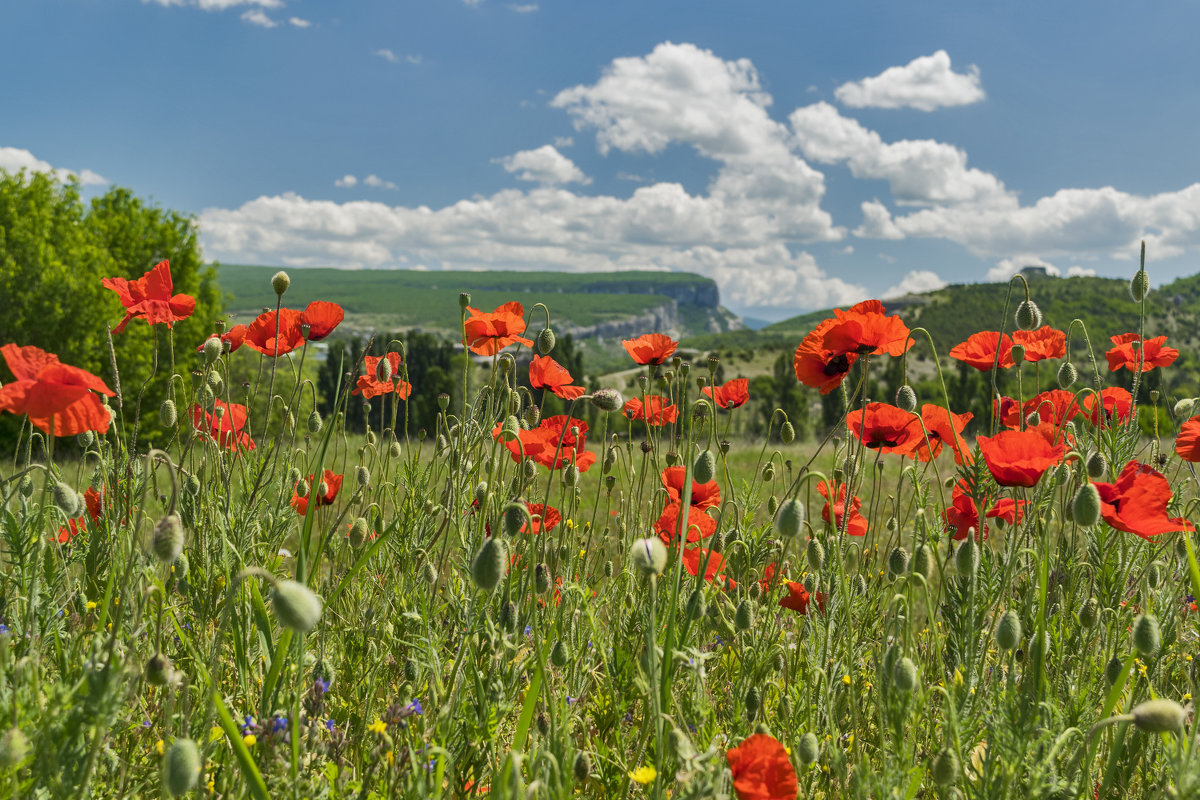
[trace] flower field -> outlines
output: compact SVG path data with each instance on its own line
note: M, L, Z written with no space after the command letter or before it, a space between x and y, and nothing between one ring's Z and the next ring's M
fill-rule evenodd
M752 397L748 379L718 380L719 358L681 360L674 339L654 331L622 343L637 379L594 391L556 359L552 308L508 302L488 312L466 295L443 313L467 352L455 392L438 395L437 428L410 432L409 403L421 394L400 341L343 366L332 415L319 413L316 387L302 376L309 345L337 334L344 310L323 300L288 309L289 276L281 272L262 291L269 308L248 324L217 324L206 341L176 342L172 326L192 315L197 301L174 290L166 260L137 280L105 279L126 312L109 323L111 371L99 376L19 341L0 345L0 410L21 418L20 435L0 472L0 797L424 798L1200 798L1200 746L1192 703L1200 684L1199 490L1200 406L1170 391L1175 349L1153 331L1090 331L1077 320L1047 321L1018 275L1004 316L962 342L937 342L872 299L835 312L795 344L796 381L840 403L840 423L804 442L782 409L772 415L767 438L729 440L731 425ZM992 412L985 420L951 406L947 392L920 397L907 380L909 360L922 351L941 382L942 363L961 362L987 376ZM165 337L169 354L140 375L123 369L110 342L143 324ZM1146 398L1172 415L1178 435L1145 438L1137 422ZM906 377L895 397L866 397L872 371L899 361ZM1142 310L1149 283L1143 263L1122 301ZM346 430L346 411L370 403L366 436ZM168 400L144 408L144 386L166 374Z

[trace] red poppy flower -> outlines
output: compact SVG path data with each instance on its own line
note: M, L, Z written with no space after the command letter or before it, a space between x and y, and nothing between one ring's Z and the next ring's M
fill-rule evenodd
M911 346L908 327L899 316L887 316L883 305L877 300L865 300L844 311L835 309L835 322L824 332L823 348L836 353L879 354L900 356Z
M1119 424L1125 424L1130 418L1132 407L1132 396L1129 391L1120 387L1107 387L1100 392L1103 411L1103 420L1100 416L1100 405L1096 404L1095 394L1088 394L1083 401L1084 411L1095 425L1105 429L1114 419Z
M973 463L973 457L962 434L967 424L974 418L970 411L962 414L950 414L943 406L931 404L922 404L921 419L927 434L927 440L921 441L916 450L916 456L920 461L927 462L936 457L940 453L944 443L954 452L956 464Z
M270 357L280 357L302 346L305 342L301 328L301 311L283 308L278 311L272 310L260 314L247 328L244 343L250 348Z
M815 598L804 588L803 584L787 581L786 586L789 595L779 601L778 606L796 611L802 615L806 615L810 602ZM815 597L819 610L823 613L825 609L825 593L817 592Z
M1200 462L1200 415L1189 419L1181 425L1177 438L1175 448L1176 453L1184 460L1194 463Z
M848 353L830 349L825 346L825 334L837 323L837 319L826 319L815 330L805 337L795 351L793 365L797 379L805 385L818 390L822 394L828 394L841 384L858 357L857 353Z
M701 392L710 398L717 407L728 410L742 406L749 400L748 385L748 378L732 379L719 387L707 386L702 388Z
M1082 411L1072 392L1060 389L1053 389L1041 393L1026 401L1022 409L1022 414L1027 420L1031 414L1036 412L1042 423L1050 423L1056 426L1060 427L1070 420L1080 415Z
M1166 478L1150 466L1132 460L1126 464L1115 483L1093 483L1101 498L1101 516L1111 527L1148 539L1163 533L1179 531L1194 531L1194 525L1184 518L1171 518L1167 516L1167 507L1172 495L1170 485Z
M564 399L571 400L578 398L585 393L585 387L573 385L573 378L567 369L548 356L535 356L529 366L529 375L530 385L535 389L548 389L554 394Z
M248 415L245 405L231 403L227 404L219 399L215 399L213 413L206 413L199 404L194 404L191 409L192 424L195 429L212 437L218 445L230 450L255 450L256 445L244 428Z
M923 441L924 437L917 415L886 403L872 402L863 409L858 409L849 413L846 418L847 427L855 438L859 438L865 446L883 453L896 453L902 455L912 455Z
M467 309L471 316L464 322L464 343L471 351L479 355L494 355L504 348L516 342L531 347L534 342L520 335L526 330L523 305L514 301L499 306L492 313L485 313L473 308Z
M562 521L561 512L552 506L540 504L526 504L532 519L532 526L528 523L523 524L520 530L521 533L528 533L537 534L544 530L548 532L553 530Z
M321 482L314 482L314 475L308 475L309 491L305 497L301 497L295 492L290 502L300 516L307 515L309 498L315 499L317 507L334 504L343 481L344 475L334 473L328 469L324 469ZM320 494L320 483L325 483L325 492Z
M699 546L684 548L682 556L683 564L688 573L694 577L698 574L701 565L706 559L704 581L729 588L736 588L736 582L722 574L725 567L725 561L721 554L707 550Z
M319 341L327 337L344 320L344 312L341 306L333 302L321 301L312 301L301 315L300 322L302 326L306 325L310 328L305 340L309 341Z
M973 334L965 341L952 348L949 353L950 357L960 360L981 371L990 371L995 365L1005 369L1014 366L1011 350L1013 342L1009 336L995 331L985 331ZM999 358L997 363L997 349L999 349Z
M992 437L979 437L977 441L986 464L998 484L1002 486L1033 487L1045 471L1061 462L1065 452L1065 445L1061 440L1054 444L1053 426L1039 426L1021 431L1003 431Z
M243 324L239 324L228 330L226 333L219 335L219 339L226 348L226 352L231 353L240 348L244 342L248 328L248 326ZM202 352L205 345L203 343L196 348L196 352ZM218 336L216 333L212 336Z
M967 538L970 532L974 530L977 539L987 538L988 525L980 525L978 509L970 493L970 488L966 482L958 481L953 489L952 502L943 513L943 518L954 539L960 541ZM987 511L985 517L1003 520L1010 524L1018 524L1023 517L1024 506L1028 501L1017 502L1011 498L1002 498Z
M596 455L585 447L588 427L586 422L563 414L543 419L538 428L519 431L517 440L503 442L516 462L524 456L550 469L557 469L568 463L574 463L580 472L584 472L596 461ZM498 424L493 431L493 436L499 439L503 427ZM573 428L578 434L572 433Z
M641 335L634 339L622 341L623 346L636 363L643 365L661 365L674 354L679 343L664 334L656 333Z
M1022 423L1022 412L1020 404L1012 397L1002 396L993 400L993 414L1000 424L1007 428L1016 429L1020 428Z
M835 503L830 503L830 489L825 481L819 481L817 487L818 491L826 500L822 510L822 519L827 523L832 523L836 530L841 531L844 523L846 534L852 536L864 536L868 529L868 520L860 514L862 500L856 496L851 496L849 519L843 519L846 509L847 484L843 483L837 483L837 499Z
M798 785L795 771L782 744L768 734L755 733L735 748L728 751L726 756L733 778L733 786L738 800L796 800Z
M364 361L365 374L358 377L356 383L356 387L351 393L355 395L361 395L365 398L371 398L390 393L398 393L401 400L407 400L411 394L411 384L400 379L399 374L402 361L401 355L396 352L388 352L384 357L378 356L365 356ZM385 356L390 365L393 377L387 381L378 381L378 364Z
M776 571L776 564L771 561L764 570L763 576L758 582L762 591L766 594L772 587L773 581Z
M689 543L694 543L711 537L716 533L717 523L713 518L707 515L703 509L690 505L686 521L685 541ZM677 502L667 504L660 516L655 522L653 528L666 545L670 545L676 541L679 529L681 504Z
M641 398L632 398L625 403L623 413L630 420L645 420L650 426L659 426L676 423L679 411L676 405L668 404L664 397L657 395L648 395L644 404Z
M1051 358L1058 359L1064 358L1066 354L1066 334L1049 326L1043 326L1033 331L1016 330L1012 335L1012 342L1023 346L1025 350L1024 360L1028 362L1037 362Z
M1146 372L1156 367L1170 366L1179 356L1179 350L1165 346L1166 335L1142 341L1137 333L1127 333L1110 337L1115 347L1105 352L1111 372L1123 368L1136 372L1140 365L1140 371ZM1140 342L1141 348L1136 347Z
M721 504L721 491L715 480L702 484L693 481L690 505L702 509L716 507ZM672 502L681 502L686 469L682 466L672 466L663 470L661 474L661 480Z
M140 317L145 319L150 325L164 323L171 327L173 323L187 318L195 311L196 299L186 294L172 294L173 287L168 260L164 260L156 265L141 278L131 281L121 277L107 278L102 279L102 285L116 292L126 312L125 318L113 329L113 333L122 333L130 320Z
M67 525L59 527L56 536L51 537L51 541L59 543L67 543L89 527L88 521L89 517L92 525L99 522L102 504L102 497L96 489L90 487L83 493L87 512L86 516L82 515L76 518L68 519Z
M47 433L53 432L55 436L71 436L87 431L106 433L112 420L110 412L95 393L111 396L115 395L100 378L83 369L62 364L55 355L34 346L19 347L13 343L0 347L0 352L16 380L0 387L0 411L27 415L34 426Z

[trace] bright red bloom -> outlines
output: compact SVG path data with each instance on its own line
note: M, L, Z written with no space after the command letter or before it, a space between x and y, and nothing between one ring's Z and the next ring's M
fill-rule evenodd
M798 785L795 771L782 744L768 734L754 734L726 754L727 762L733 776L733 784L738 800L796 800Z
M305 497L300 497L298 493L294 493L290 503L302 517L307 514L309 498L315 499L317 507L333 504L341 487L345 475L333 473L330 469L324 469L321 482L314 482L314 475L308 475L309 491ZM320 483L325 483L325 493L319 493Z
M847 427L855 438L859 438L866 447L884 453L896 453L902 455L912 455L924 439L918 416L887 403L871 402L863 409L858 409L849 413L846 418Z
M813 597L804 587L802 583L787 581L786 586L789 595L779 601L778 606L796 611L801 615L805 615ZM823 613L825 609L825 594L818 591L815 596L819 610Z
M517 440L503 442L516 462L524 456L550 469L557 469L568 463L574 463L580 472L585 472L596 460L596 454L585 449L588 423L563 414L543 419L538 428L519 431ZM493 431L493 436L499 439L503 427L498 424ZM572 429L578 430L578 435L571 433Z
M1023 346L1025 350L1024 360L1031 363L1053 358L1058 359L1064 358L1066 354L1066 333L1048 326L1043 326L1033 331L1016 330L1012 335L1012 342Z
M728 410L742 406L749 400L748 385L748 378L732 379L719 387L707 386L703 387L701 392L710 398L717 407Z
M83 493L87 512L86 516L82 515L76 518L68 519L67 524L59 528L56 536L51 537L51 541L59 543L67 543L89 527L88 518L94 524L99 522L102 505L102 497L96 489L90 487Z
M974 530L977 539L986 538L988 525L980 525L978 508L970 493L970 487L966 482L959 480L953 489L952 502L943 513L943 518L954 539L960 541L967 538L970 531ZM1018 502L1010 498L1002 498L987 511L985 517L1003 520L1010 524L1018 524L1023 517L1024 507L1028 501L1023 500ZM984 501L986 507L988 500L985 496Z
M301 325L309 325L306 341L319 341L327 337L344 320L344 312L341 306L333 302L321 301L313 301L307 306L300 319Z
M562 521L561 512L557 509L548 505L530 503L526 505L532 518L532 526L528 523L523 524L520 530L521 533L528 533L537 534L544 530L548 532L553 530Z
M952 348L949 353L950 357L960 360L981 371L990 371L994 365L1004 369L1014 366L1011 350L1013 342L1009 336L995 331L985 331L973 334L965 341ZM997 364L997 349L999 349L999 359Z
M819 390L821 394L828 394L841 384L858 357L858 353L848 353L829 349L824 345L826 333L837 323L837 319L826 319L815 330L805 337L795 351L793 365L797 379L804 385Z
M993 401L993 414L1002 425L1008 428L1017 429L1021 427L1022 421L1022 410L1020 404L1012 397L1002 396Z
M702 484L693 481L691 499L690 503L693 507L701 509L716 507L721 504L721 491L715 480ZM686 469L682 466L674 466L665 468L661 474L661 480L672 502L681 502Z
M1115 483L1093 483L1100 495L1102 518L1113 528L1148 539L1163 533L1179 531L1194 531L1194 525L1184 518L1171 518L1167 516L1167 506L1172 496L1170 485L1166 478L1150 466L1132 460L1126 464Z
M113 333L121 334L130 320L140 317L145 319L150 325L164 323L171 327L173 323L187 318L195 311L196 299L183 293L172 295L173 287L168 260L163 260L141 278L131 281L121 277L107 278L102 279L102 285L116 292L126 312L125 318L113 329Z
M494 355L507 346L517 343L532 347L534 342L520 335L525 331L524 309L521 303L513 301L500 306L490 313L485 313L473 308L467 308L470 316L464 323L464 343L473 352L479 355Z
M636 363L643 365L661 365L674 354L678 346L678 342L663 334L657 333L653 333L640 336L634 339L622 341L623 346Z
M716 521L705 513L704 509L694 506L690 506L687 514L685 537L686 542L693 543L709 538L716 533L717 525ZM670 545L676 541L680 522L681 503L673 502L666 505L661 515L654 523L653 528L666 545Z
M927 440L923 440L917 447L916 454L919 460L925 462L932 460L940 453L944 442L954 451L956 464L973 463L973 457L965 442L962 433L968 423L974 418L970 411L962 414L949 414L945 408L939 405L922 404L921 419L927 434Z
M860 514L862 500L856 496L851 496L849 518L845 520L847 486L844 482L837 484L837 499L835 503L830 503L830 489L825 481L819 481L817 487L818 491L826 500L822 510L822 519L827 523L832 523L837 531L841 531L844 523L846 534L852 536L864 536L868 529L868 520Z
M554 394L564 399L571 400L578 398L585 393L585 387L573 385L573 378L567 369L548 356L535 356L529 366L529 375L530 385L535 389L548 389Z
M1138 333L1128 333L1109 337L1115 346L1105 353L1111 372L1123 368L1134 371L1146 372L1156 367L1170 366L1179 356L1179 350L1165 346L1167 335L1156 337L1142 341Z
M248 328L248 326L243 324L239 324L230 329L225 333L219 336L220 341L227 347L226 352L231 353L240 348L244 342ZM196 348L196 352L202 352L205 345L203 343Z
M106 433L112 420L109 410L95 393L111 396L115 395L100 378L85 370L60 363L57 356L34 346L19 347L13 343L0 347L0 352L16 380L0 387L0 410L27 415L34 426L47 433L53 432L55 436L71 436L87 431Z
M1106 428L1114 419L1120 424L1126 423L1130 418L1132 407L1132 396L1128 390L1120 387L1106 387L1100 393L1104 414L1101 420L1098 406L1094 394L1089 393L1083 401L1084 412L1089 416L1092 422L1102 428Z
M825 332L822 345L825 349L836 353L877 354L900 356L911 346L908 327L899 316L887 316L883 305L877 300L865 300L844 311L835 308L835 321Z
M984 459L991 473L1000 486L1010 486L1033 487L1045 471L1061 462L1065 452L1065 444L1061 441L1053 443L1054 435L1052 426L1039 427L1022 431L1004 431L993 437L979 437L977 441Z
M214 413L206 413L199 404L194 404L191 409L192 424L195 429L212 437L218 445L230 450L255 450L256 446L250 435L243 430L249 414L244 405L232 403L228 404L217 398L214 402Z
M385 394L394 393L399 394L401 400L407 400L411 394L412 388L411 384L399 378L402 356L396 352L388 352L384 357L366 355L364 361L365 374L358 377L356 383L356 387L350 394L361 395L368 399ZM385 357L391 366L392 378L387 381L378 381L378 364Z
M676 405L668 404L666 398L658 395L647 395L644 404L641 398L632 398L625 403L623 413L629 420L645 420L650 426L659 426L676 423L679 411Z
M302 346L305 342L301 328L301 311L283 308L278 311L272 310L262 313L248 326L244 341L247 346L267 356L276 357L284 355Z
M1178 433L1175 448L1176 453L1184 460L1194 463L1200 462L1200 415L1189 419L1182 424Z
M704 577L705 581L730 588L736 588L736 582L722 574L725 567L724 557L719 553L713 552L698 546L684 548L682 556L683 564L688 573L694 577L698 574L701 564L707 559Z
M1053 389L1041 393L1026 401L1022 409L1022 415L1027 419L1034 411L1038 414L1042 423L1050 423L1056 426L1060 427L1070 420L1080 415L1082 411L1072 392L1060 389Z

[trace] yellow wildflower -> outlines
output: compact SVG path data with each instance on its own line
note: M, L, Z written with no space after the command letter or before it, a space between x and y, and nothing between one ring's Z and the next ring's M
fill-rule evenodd
M216 741L222 737L223 731L221 727L215 725L210 729L209 738L209 742Z
M847 686L850 686L852 681L851 676L848 674L842 676L842 683Z
M243 742L248 746L254 746L257 741L255 734L246 734L243 738Z
M94 601L88 601L86 604L86 609L89 611L95 610L98 606L98 603Z
M155 744L155 749L158 755L162 755L164 752L164 741L160 738Z
M378 718L368 726L369 730L382 735L387 729L387 724Z
M629 777L634 781L640 784L646 785L654 781L657 774L655 767L651 765L646 765L629 772Z

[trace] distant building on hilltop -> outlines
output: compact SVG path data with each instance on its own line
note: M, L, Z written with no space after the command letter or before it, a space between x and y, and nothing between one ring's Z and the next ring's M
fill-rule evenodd
M1027 279L1034 279L1051 277L1046 267L1038 265L1027 265L1020 270L1020 274Z

